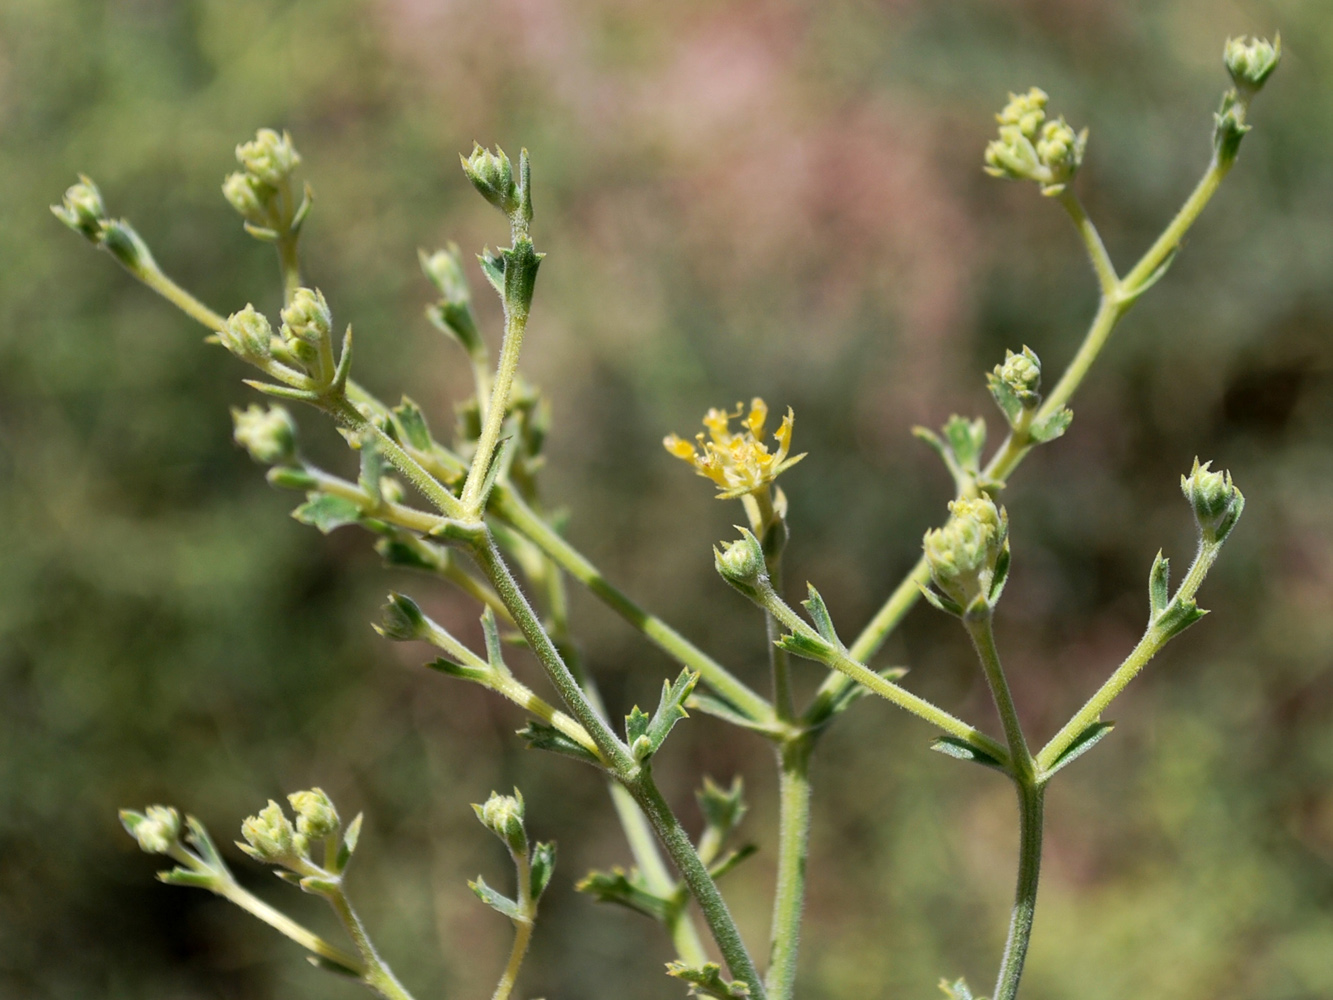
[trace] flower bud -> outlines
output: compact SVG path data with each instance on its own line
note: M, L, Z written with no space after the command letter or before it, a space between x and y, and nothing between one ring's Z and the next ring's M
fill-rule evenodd
M130 810L121 810L120 818L125 828L136 840L143 851L152 854L165 854L179 841L181 828L180 816L174 808L156 805L147 807L143 814Z
M271 405L266 409L257 404L251 404L246 410L232 409L235 442L246 449L253 461L267 465L290 465L296 461L296 427L288 411L280 405Z
M1281 40L1279 34L1271 44L1267 39L1238 37L1227 40L1224 50L1224 63L1237 89L1248 95L1257 93L1277 67L1281 57Z
M465 173L473 185L486 200L506 214L512 214L520 207L517 186L514 180L512 165L504 151L497 146L494 153L474 143L474 149L470 156L465 158L459 155Z
M223 195L231 205L246 221L256 224L262 223L270 192L261 191L261 183L253 175L243 172L233 172L226 177L222 186Z
M284 131L281 136L272 129L259 129L254 140L236 146L236 157L241 166L258 181L276 189L288 178L301 160L288 133Z
M415 601L403 594L392 592L388 596L388 600L381 610L381 621L375 628L379 634L391 640L398 641L429 640L431 632L430 622Z
M291 301L281 312L282 325L281 330L283 338L288 342L298 341L315 346L331 335L332 324L331 313L322 292L305 288L298 288Z
M1005 361L994 369L994 374L1025 408L1032 408L1040 403L1041 367L1039 359L1035 353L1025 346L1021 354L1006 350Z
M438 250L428 256L424 251L418 251L423 272L439 290L445 302L452 304L465 304L470 302L470 290L462 267L460 251L456 244L450 243L447 248Z
M1045 107L1048 101L1048 95L1039 88L1033 87L1025 94L1010 93L1009 102L996 117L1001 126L1015 126L1022 135L1030 139L1035 137L1045 118Z
M1076 134L1063 118L1047 122L1042 128L1040 137L1035 145L1035 152L1048 174L1043 180L1043 194L1058 194L1073 176L1081 165L1086 147L1087 130Z
M1181 477L1182 492L1193 508L1195 518L1205 541L1222 542L1241 515L1244 505L1244 497L1240 490L1234 486L1229 471L1214 472L1210 470L1211 461L1200 464L1196 457L1190 475Z
M288 798L294 811L297 815L296 826L299 833L310 840L319 840L333 835L341 827L341 821L332 802L320 788L315 788L290 794Z
M722 550L714 549L716 570L728 583L750 596L755 593L767 569L760 541L749 531L741 528L743 538L726 544Z
M218 336L224 346L240 359L257 364L270 357L272 332L268 319L248 304L243 310L229 316Z
M80 182L68 188L60 206L52 206L53 213L72 229L90 239L95 240L99 238L102 224L105 220L106 214L105 206L99 191L95 184L86 176L80 175Z
M986 172L992 176L1018 180L1032 179L1040 166L1036 151L1030 139L1014 124L1000 127L998 139L993 140L987 145L984 156Z
M304 848L304 843L298 846L296 831L278 803L270 799L268 806L257 815L249 817L242 822L241 833L248 846L245 851L257 860L272 864L285 864L296 859Z
M923 538L923 547L936 587L962 609L966 609L980 598L989 603L996 571L1007 548L1007 515L988 498L983 497L976 499L960 499L949 503L951 518L943 527L928 531Z
M473 804L473 808L481 822L504 842L515 856L527 857L528 843L524 825L524 805L521 793L516 788L514 796L505 796L492 792L484 805Z

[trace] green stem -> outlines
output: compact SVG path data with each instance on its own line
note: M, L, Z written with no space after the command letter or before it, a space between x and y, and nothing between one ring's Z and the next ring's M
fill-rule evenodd
M301 278L297 235L288 233L277 241L277 247L283 284L284 305L290 305L296 292L301 286Z
M683 878L701 909L715 941L732 976L747 983L752 1000L767 1000L764 984L746 948L728 908L715 883L690 840L653 781L650 768L643 766L636 779L625 784L645 814L664 848Z
M155 264L152 269L142 273L135 271L129 272L137 277L148 287L166 299L187 315L212 331L217 332L221 331L225 323L225 318L209 308L166 276Z
M1095 226L1090 219L1080 201L1070 188L1066 187L1060 196L1060 201L1070 216L1087 250L1103 295L1108 296L1114 294L1117 289L1119 282L1114 266Z
M777 875L770 940L770 957L766 985L772 1000L789 1000L793 997L805 891L812 790L809 778L809 763L814 740L809 734L783 743L779 751L779 802L780 806Z
M1101 717L1102 713L1175 634L1161 626L1162 615L1158 615L1150 624L1144 635L1123 662L1085 704L1036 756L1037 767L1043 771L1053 766L1076 739ZM1168 608L1180 601L1193 599L1221 549L1220 543L1203 542L1200 546L1194 561Z
M531 865L528 856L515 854L515 859L517 878L517 902L521 917L514 920L515 937L506 966L492 996L492 1000L507 1000L515 983L530 942L536 919L536 907L531 897L530 888Z
M627 777L636 773L639 766L630 755L626 746L616 737L600 714L595 711L548 635L505 563L491 534L487 529L472 550L483 572L507 607L514 621L569 709L591 737L603 757L618 774Z
M1031 934L1039 881L1042 849L1044 802L1044 785L1026 781L1017 781L1020 810L1020 850L1016 890L1007 939L993 1000L1015 1000L1017 995Z
M363 962L331 944L232 881L226 881L217 893L229 901L262 921L314 954L365 977L366 968Z
M1005 747L989 736L967 723L872 671L862 663L851 658L848 651L826 642L812 627L807 624L765 583L761 583L757 599L794 633L798 633L825 652L820 658L822 662L875 693L948 733L980 748L1004 762L1008 757Z
M786 525L776 513L772 500L771 488L765 487L760 490L743 496L744 505L751 522L751 527L764 549L766 570L771 584L778 593L782 588L782 559L786 541ZM790 663L787 651L776 644L782 634L778 623L771 613L765 610L765 622L774 705L778 719L789 723L796 718L790 678Z
M480 511L476 509L481 499L481 490L492 462L507 409L526 326L527 314L510 308L506 303L505 327L498 367L485 413L482 429L462 493L462 501L465 507L479 516Z
M1139 289L1179 246L1185 235L1211 199L1221 182L1234 164L1234 160L1223 162L1214 157L1198 183L1171 222L1140 260L1126 275L1121 285L1124 289L1131 292Z
M410 993L400 984L387 964L380 958L361 921L340 885L337 890L325 897L356 944L365 962L364 982L389 1000L413 1000Z
M565 571L581 583L632 626L679 663L699 673L706 684L722 698L757 722L770 722L776 719L772 706L715 660L682 636L659 618L643 609L606 579L599 570L528 506L510 485L500 482L491 493L491 508L501 517L533 542Z
M1021 782L1031 781L1034 776L1033 762L995 643L990 609L986 608L984 612L967 614L963 620L982 666L997 710L1002 722L1015 779Z

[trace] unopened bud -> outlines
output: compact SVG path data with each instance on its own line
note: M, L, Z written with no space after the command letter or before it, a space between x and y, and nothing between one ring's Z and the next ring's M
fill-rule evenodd
M1031 349L1025 346L1020 354L1007 350L1004 362L993 370L995 375L1025 408L1032 408L1040 403L1041 367L1039 358Z
M246 852L257 860L272 864L285 864L296 859L305 844L298 845L296 831L278 803L270 800L268 806L256 815L249 817L242 822L241 833L248 846L242 845Z
M1045 109L1049 96L1039 88L1033 86L1026 94L1009 94L1009 102L996 117L1001 126L1016 126L1021 134L1030 139L1035 137L1045 118Z
M332 324L331 313L322 292L306 288L298 288L291 301L281 312L283 339L289 342L298 341L315 346L331 335Z
M296 458L296 428L290 413L281 405L270 405L267 409L257 404L252 404L243 411L236 408L231 409L234 425L234 441L245 449L254 461L267 465L288 465L294 463Z
M514 796L499 795L494 791L483 805L474 804L473 808L481 822L504 842L515 856L526 857L528 849L527 835L524 826L524 805L521 793L516 788Z
M229 316L219 334L219 338L225 347L240 359L258 364L270 356L271 348L272 329L268 319L248 304L243 310Z
M60 206L51 206L53 213L72 229L90 239L95 240L99 238L102 224L105 220L106 212L104 202L96 185L86 176L80 175L80 182L68 188Z
M943 527L928 531L923 540L923 547L936 587L961 608L966 609L979 598L989 602L996 570L1007 544L1007 515L988 498L982 497L977 499L959 499L948 504L952 518Z
M291 174L301 160L288 133L284 132L280 135L272 129L259 129L254 140L238 145L236 149L237 160L243 168L261 182L275 188L279 187Z
M288 799L297 816L296 827L299 833L310 840L318 840L326 838L337 832L341 824L340 818L333 804L326 794L319 787L308 790L289 794Z
M1214 472L1210 470L1211 461L1200 464L1197 457L1189 475L1180 477L1182 492L1193 508L1196 521L1205 540L1219 542L1224 539L1239 518L1244 508L1244 497L1240 490L1234 486L1230 471Z
M424 250L418 252L423 272L439 290L445 302L453 304L465 304L470 302L470 290L462 267L460 251L456 244L450 243L448 247L427 255Z
M1277 67L1281 57L1281 40L1279 34L1272 43L1266 39L1240 37L1228 39L1224 49L1224 63L1238 90L1250 95L1258 92Z
M256 224L263 222L264 213L270 192L261 192L261 183L253 175L243 172L233 172L226 177L222 186L223 195L231 205L246 221Z
M767 569L761 543L750 531L741 528L743 538L727 543L721 550L714 548L715 566L720 575L730 584L748 595L755 593Z
M180 816L174 808L155 805L147 807L143 814L130 810L122 810L119 815L123 825L144 852L152 854L165 854L179 841L181 828Z
M404 595L392 591L381 611L381 620L375 631L386 638L397 641L409 641L430 638L430 623L415 601Z
M508 215L517 211L520 205L517 186L514 180L512 164L504 151L497 146L494 153L474 143L474 149L470 156L465 158L459 155L465 173L474 186L487 201Z
M1043 180L1043 194L1059 194L1081 166L1086 146L1087 130L1077 133L1062 118L1047 122L1043 127L1035 148L1038 157L1048 174Z

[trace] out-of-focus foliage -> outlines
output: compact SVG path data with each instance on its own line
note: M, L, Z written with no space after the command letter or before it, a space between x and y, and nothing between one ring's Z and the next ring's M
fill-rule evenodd
M1256 104L1240 161L1168 276L1130 316L1079 398L1069 435L1035 455L1006 494L1016 558L998 628L1021 713L1046 736L1131 646L1144 622L1143 580L1159 545L1181 557L1194 529L1175 482L1196 453L1232 470L1249 500L1246 518L1201 596L1217 612L1170 649L1125 697L1116 734L1051 793L1045 876L1024 997L1305 1000L1333 995L1333 337L1333 14L1323 0L755 2L315 0L6 0L0 10L0 995L20 997L353 997L357 991L305 966L297 949L215 900L161 886L115 819L118 804L166 800L189 807L218 833L285 789L319 784L369 819L355 879L386 956L421 995L481 996L501 966L509 932L463 886L494 860L465 803L520 782L532 828L561 841L562 863L523 983L524 995L596 997L678 997L656 928L599 908L569 889L583 869L628 861L601 786L589 773L520 749L509 709L417 668L420 653L379 642L369 628L381 592L396 584L353 532L323 538L284 516L291 505L231 443L227 407L250 401L237 363L201 343L201 332L52 220L46 208L83 169L146 237L166 269L220 311L279 303L275 261L243 233L218 190L235 146L261 124L293 130L318 198L305 234L308 277L357 328L359 377L386 396L403 389L432 408L441 427L467 383L466 361L424 323L416 247L503 239L456 166L473 139L532 149L543 266L525 368L555 399L548 499L571 508L570 533L616 580L757 682L763 672L762 623L713 573L710 549L734 514L660 449L661 436L712 405L761 393L780 411L795 406L805 462L784 477L793 528L787 579L814 579L845 631L869 617L945 510L947 478L906 430L957 413L993 415L981 373L1026 342L1057 372L1090 316L1096 286L1062 211L1027 188L985 178L980 158L1003 93L1037 83L1093 135L1077 185L1119 262L1129 262L1170 215L1205 163L1226 35L1283 31L1284 65ZM1013 876L1012 801L1003 783L924 750L933 732L867 698L825 740L814 772L816 813L801 996L929 995L941 974L985 981L997 955ZM759 742L695 715L658 767L691 821L688 774L743 772L756 803L746 823L762 854L726 886L752 940L764 940L773 844L770 752ZM879 660L911 665L910 685L983 718L985 687L952 622L917 611ZM573 622L615 709L651 700L671 666L593 602L579 597ZM430 613L466 635L474 610L441 592Z

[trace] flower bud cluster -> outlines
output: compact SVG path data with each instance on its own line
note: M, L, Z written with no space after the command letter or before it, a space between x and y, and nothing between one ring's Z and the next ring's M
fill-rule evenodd
M302 344L317 348L323 342L331 338L332 330L331 312L321 291L302 287L296 290L290 302L281 312L281 335L290 348L296 349Z
M245 842L237 845L255 860L296 870L306 869L311 863L310 852L312 844L334 836L341 829L341 820L329 797L319 787L290 794L288 799L296 815L296 824L292 823L280 805L272 800L259 813L244 820L240 829ZM325 857L326 867L332 859ZM353 837L349 827L349 840Z
M510 159L498 145L493 152L474 142L474 149L468 157L459 156L464 172L473 185L484 198L507 215L513 215L519 208L519 193Z
M286 131L280 135L272 129L259 129L254 140L236 146L236 157L243 170L231 173L225 179L222 186L224 197L248 224L259 226L271 226L277 221L274 217L275 200L280 189L286 185L301 159Z
M121 810L120 818L127 831L134 837L143 851L152 854L166 854L179 843L182 825L180 816L176 809L160 805L148 806L143 814L129 810Z
M108 218L104 202L96 184L85 175L80 175L80 182L68 188L59 206L51 206L52 213L70 228L107 251L129 270L142 278L156 265L147 246L127 221Z
M761 543L749 530L741 528L742 538L725 544L722 549L714 548L715 567L724 580L748 596L756 595L766 573L766 563Z
M224 347L240 359L253 364L261 364L271 357L273 330L267 317L255 310L252 304L248 304L244 309L228 317L218 335Z
M1082 163L1088 130L1076 133L1062 118L1047 120L1045 108L1049 97L1041 89L1034 87L1024 94L1010 94L1009 104L996 116L1000 126L998 138L989 143L985 152L985 171L993 176L1034 181L1040 184L1042 193L1049 196L1061 194Z
M949 504L951 518L943 527L928 531L923 538L923 549L936 587L959 608L965 610L979 600L990 603L998 575L1004 572L1008 554L1007 515L985 496L975 499L958 499Z
M265 408L257 404L252 404L243 411L236 408L231 409L234 425L234 441L246 450L254 461L266 465L293 465L296 461L296 426L290 414L284 407L275 404Z

